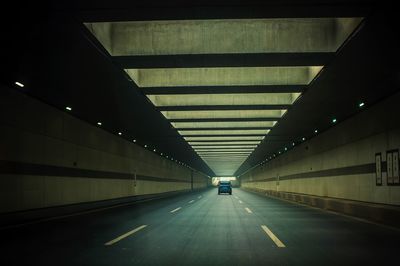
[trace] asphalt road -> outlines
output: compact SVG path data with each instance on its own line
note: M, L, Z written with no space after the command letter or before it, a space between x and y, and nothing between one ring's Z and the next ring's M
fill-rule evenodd
M156 200L60 219L13 228L0 230L1 240L1 265L398 265L398 254L400 243L400 231L307 207L275 199L264 197L234 188L233 195L217 195L216 189L190 193L171 198Z

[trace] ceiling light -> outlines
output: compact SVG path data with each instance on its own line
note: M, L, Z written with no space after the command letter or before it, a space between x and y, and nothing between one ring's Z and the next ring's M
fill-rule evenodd
M337 119L335 117L333 120L332 118L332 123L336 123L337 121Z
M97 125L101 126L103 124L101 122L97 122Z
M120 132L118 132L118 135L122 135L122 133Z
M292 146L295 146L295 143L293 141Z
M72 109L71 107L67 106L64 108L69 111L73 110Z
M153 149L154 152L156 152L156 149Z
M161 157L163 154L164 153L160 153Z
M136 143L136 139L134 139L133 142Z
M24 87L24 84L21 83L17 81L16 80L15 84L20 87Z
M316 129L315 128L314 133L318 133L318 130Z
M364 102L360 102L359 105L359 107L362 107L366 104Z
M145 143L144 147L147 148L147 145Z
M287 147L283 148L286 150L284 151L287 151Z
M302 141L305 141L305 137L304 138L303 136Z

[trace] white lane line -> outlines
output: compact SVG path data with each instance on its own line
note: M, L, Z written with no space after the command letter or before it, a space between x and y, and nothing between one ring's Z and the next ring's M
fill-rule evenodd
M285 246L272 232L267 226L263 225L261 226L262 228L265 232L275 243L278 247L285 247Z
M173 213L181 209L181 207L179 207L175 209L171 211L169 212L172 213Z
M117 242L133 234L146 227L147 227L147 225L144 225L140 226L114 239L104 244L104 245L108 246L112 245Z
M252 212L247 206L245 209L248 213L252 213Z
M202 198L202 196L199 196L198 199Z
M242 204L243 203L240 199L239 202L240 203Z
M196 200L192 200L188 202L190 204L194 202Z

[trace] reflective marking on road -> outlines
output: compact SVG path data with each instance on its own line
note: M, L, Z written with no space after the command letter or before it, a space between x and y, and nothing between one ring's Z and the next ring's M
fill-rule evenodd
M147 227L147 225L144 225L140 226L120 236L104 244L104 245L108 246L112 245L117 242L133 234L146 227Z
M243 203L240 199L239 202L240 203L242 204Z
M199 196L198 199L202 198L202 196Z
M272 232L267 226L263 225L261 226L262 228L265 232L275 243L278 247L286 247Z
M172 213L173 213L181 209L181 207L179 207L175 209L171 211L169 212Z
M188 202L190 204L194 202L194 200L192 200Z
M245 209L248 213L252 213L252 212L247 206Z

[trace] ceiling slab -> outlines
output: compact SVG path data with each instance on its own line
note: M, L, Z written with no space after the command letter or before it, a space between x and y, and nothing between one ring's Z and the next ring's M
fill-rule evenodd
M236 53L274 53L297 52L335 52L360 22L362 18L278 18L276 19L238 19L184 20L152 21L109 22L85 23L86 27L92 32L112 56L135 55L165 55L188 54L213 54Z
M320 71L323 66L299 66L295 67L229 67L207 68L175 68L131 69L126 69L126 72L139 87L151 87L202 86L224 86L231 85L235 86L240 85L304 85L309 84Z
M146 95L149 99L156 107L171 106L197 106L207 104L207 106L214 105L228 105L232 106L239 105L290 105L299 97L300 93L254 93L252 94L246 93L240 94L198 94L182 95L178 94L172 95Z

